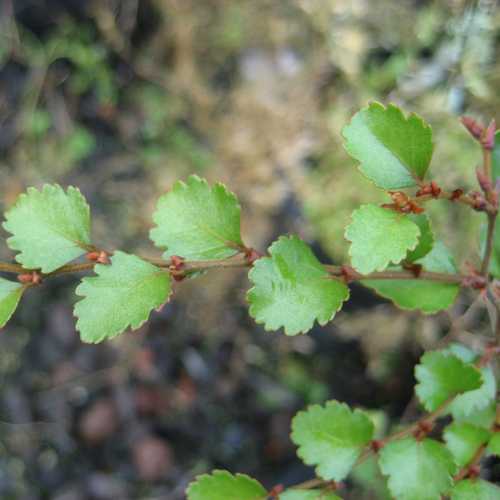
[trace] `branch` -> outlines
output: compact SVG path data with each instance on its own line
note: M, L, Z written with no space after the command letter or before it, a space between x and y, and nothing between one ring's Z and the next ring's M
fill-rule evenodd
M432 194L428 194L417 196L411 199L416 203L420 203L429 201L435 199L447 200L452 202L456 202L467 206L475 210L478 210L478 201L472 196L464 193L459 190L451 191L447 191L441 190L439 194L434 195ZM488 213L496 211L490 202L487 202L482 210Z
M488 213L488 218L487 237L484 256L481 265L480 274L485 277L488 275L488 272L492 254L494 241L494 236L496 219L497 215Z
M478 182L484 194L485 199L494 209L488 212L488 224L486 245L480 271L482 276L487 277L494 244L494 236L496 221L498 210L498 193L492 181L492 151L494 144L495 122L492 121L481 141L483 156L483 161L482 170L478 168L476 172L477 176Z
M464 285L465 275L441 273L422 271L417 275L413 272L408 270L375 272L363 275L348 266L339 266L324 264L325 269L333 278L342 278L348 281L375 280L423 280ZM191 272L222 268L243 268L252 266L246 253L241 252L234 256L226 259L198 261L183 261L182 268L184 272ZM49 273L38 273L42 279L49 278L65 274L72 274L94 269L96 262L84 262L82 263L69 264ZM16 274L28 274L34 271L27 269L18 264L0 262L0 272ZM174 263L172 259L163 259L143 257L139 257L161 268L167 269Z
M0 272L19 274L24 273L29 271L24 269L21 265L17 264L0 262Z
M423 270L416 274L415 272L408 270L375 272L364 275L357 272L353 269L347 266L343 266L323 265L332 276L341 277L347 277L349 281L374 280L420 280L435 281L447 283L463 284L463 280L467 277L465 275L431 272Z

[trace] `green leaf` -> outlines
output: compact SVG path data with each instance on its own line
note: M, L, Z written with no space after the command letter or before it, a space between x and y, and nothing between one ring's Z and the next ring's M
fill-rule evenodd
M477 478L475 479L468 479L458 482L453 489L451 493L451 500L498 500L500 497L500 488L493 483Z
M362 280L363 284L373 289L380 295L391 300L399 307L403 309L413 310L417 309L427 314L434 313L448 308L454 303L460 288L458 284L440 282L421 279L412 279L408 280ZM457 272L453 258L445 246L441 242L437 242L429 253L414 263L421 265L423 269L427 271L453 274Z
M10 281L0 277L0 328L2 328L8 321L16 309L25 288L21 283Z
M480 446L487 442L491 434L486 430L468 423L454 422L445 429L444 434L444 439L448 448L452 454L457 465L461 467L469 463Z
M242 474L233 475L226 471L218 470L214 470L210 475L206 474L197 477L195 481L190 484L187 490L187 500L265 500L267 497L267 492L260 483L246 475Z
M351 243L349 252L353 267L362 274L367 274L374 271L383 271L391 262L397 264L407 256L408 250L414 250L417 246L420 234L420 228L406 215L374 205L363 205L352 213L352 222L346 227L345 236Z
M283 326L287 336L306 332L312 328L315 320L322 326L332 319L349 295L348 287L340 280L332 279L307 245L296 236L279 237L269 248L270 257L258 259L249 273L249 278L254 286L249 291L247 297L250 304L250 315L259 323L264 323L266 330L276 330Z
M414 262L426 256L433 248L435 240L433 232L430 223L429 217L425 214L409 214L408 217L420 228L420 235L417 247L413 250L409 251L405 259L410 262Z
M324 407L317 405L310 406L306 411L301 411L293 418L291 439L298 447L298 455L307 465L316 465L316 474L324 479L340 481L346 477L362 451L372 438L374 430L373 424L369 418L360 410L351 411L347 405L334 401L328 401Z
M432 133L431 128L419 117L412 113L406 118L402 112L397 106L390 104L386 107L375 101L356 113L349 124L343 128L342 134L345 139L345 148L352 157L360 162L360 169L362 173L379 187L385 189L395 189L415 186L418 180L422 180L426 173L433 153Z
M488 444L488 453L493 454L500 456L500 432L496 431L491 438Z
M95 265L95 271L98 276L84 278L76 290L76 294L85 297L75 305L74 313L78 320L76 325L84 342L96 343L117 336L130 326L134 329L139 328L147 319L152 310L159 307L167 301L171 290L170 274L136 256L117 251L111 259L111 265Z
M434 411L450 398L468 391L474 390L481 386L482 382L482 377L480 372L477 368L470 364L466 363L454 355L445 352L435 351L433 352L428 352L422 356L420 363L415 369L415 374L416 378L419 382L415 388L416 393L420 401L427 411Z
M497 388L496 379L491 366L486 366L480 369L482 377L482 385L477 389L467 392L456 397L449 407L454 419L460 419L480 410L486 409L491 402L495 400ZM476 353L462 345L453 343L443 352L449 352L456 356L466 363L474 363L478 357Z
M382 472L389 477L388 486L393 496L399 500L440 500L442 494L448 491L453 484L453 476L457 468L450 453L443 444L431 439L426 439L419 441L411 437L391 442L381 449L379 462Z
M239 247L243 246L240 234L240 206L234 194L230 192L221 184L216 184L211 188L205 180L193 175L188 178L187 183L180 181L176 182L171 191L159 198L153 219L157 226L151 230L150 236L155 245L167 249L163 256L167 258L173 255L177 255L189 260L213 260L231 257L239 252Z
M279 494L279 500L341 500L341 498L331 492L327 492L323 490L307 490L289 489L284 492Z
M16 260L28 269L40 269L45 273L51 272L87 252L90 245L90 209L85 199L78 189L72 186L68 187L66 192L58 185L49 185L45 184L40 192L34 188L28 188L27 192L20 195L13 207L5 214L6 220L2 226L13 235L6 242L11 249L21 251L16 256Z
M453 404L450 407L452 411L451 412L455 421L460 422L465 422L486 429L490 429L494 422L496 417L496 403L493 399L487 406L479 410L473 410L467 414L464 414L463 409L459 407L461 411L454 411ZM454 403L460 398L473 392L478 392L476 391L469 391L469 392L457 397L453 402Z

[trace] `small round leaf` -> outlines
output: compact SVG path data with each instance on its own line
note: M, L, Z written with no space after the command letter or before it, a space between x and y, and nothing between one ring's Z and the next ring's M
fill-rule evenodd
M306 411L301 411L293 418L291 438L298 447L298 455L307 465L316 465L316 474L326 480L333 480L340 481L347 476L363 449L372 439L374 431L373 423L365 413L359 410L352 411L347 405L334 401L328 401L325 406L314 405L309 407Z
M249 273L249 278L254 285L249 291L247 296L250 306L250 315L259 323L264 323L266 330L276 330L283 327L287 336L306 332L312 328L315 320L322 326L332 319L349 295L348 287L339 280L332 279L307 245L295 235L289 237L281 237L268 248L271 256L258 259Z
M78 319L76 327L80 331L81 339L85 342L95 343L117 336L130 326L134 329L139 328L147 319L152 310L159 307L168 300L171 289L171 281L169 273L135 256L118 251L111 257L111 265L95 265L95 271L98 276L84 278L76 290L76 294L85 297L75 304L74 313Z
M235 195L227 190L223 184L216 184L211 188L205 180L193 175L188 178L186 183L179 181L175 183L171 191L159 198L153 219L157 226L151 230L150 237L157 247L166 248L164 255L165 259L176 254L188 260L216 260L230 257L238 253L242 244L240 233L240 206Z
M246 475L242 474L233 475L226 471L216 470L209 474L198 476L195 481L190 484L187 490L187 500L265 500L267 497L267 492L260 483Z
M9 247L20 252L15 259L27 269L40 269L45 273L51 272L87 252L90 245L90 209L84 197L77 188L69 186L66 193L60 185L44 185L41 192L34 188L28 188L27 192L20 195L13 207L5 214L6 220L2 226L13 235L6 241Z
M427 411L434 411L448 399L463 393L474 390L480 387L482 383L482 377L480 371L473 364L466 363L454 355L445 352L437 351L425 353L415 369L415 376L419 383L415 387L416 394Z
M386 107L376 101L355 114L351 121L342 131L347 152L360 163L360 171L378 186L384 189L395 189L415 186L418 180L422 180L427 172L433 152L432 133L431 128L418 116L412 113L407 118L397 106L390 104Z
M389 477L388 486L393 496L399 500L440 500L442 495L448 491L453 484L453 476L457 468L451 454L443 444L431 439L426 439L419 441L411 437L391 442L382 448L379 462L382 473Z
M362 274L367 274L374 271L382 271L391 263L396 264L403 260L409 250L415 249L419 241L420 231L418 225L413 222L409 216L384 208L373 205L363 205L352 213L352 222L346 227L345 236L351 243L349 251L353 267Z

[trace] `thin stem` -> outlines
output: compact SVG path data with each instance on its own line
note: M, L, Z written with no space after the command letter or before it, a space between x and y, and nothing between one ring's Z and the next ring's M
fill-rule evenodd
M493 206L493 210L488 212L488 218L487 237L485 251L481 265L481 275L487 277L493 249L494 243L494 235L498 208L498 204L495 200L497 199L491 182L492 174L492 153L490 149L486 147L483 147L483 175L487 182L480 183L487 201Z
M476 451L474 455L467 465L461 468L459 472L453 478L454 482L457 482L467 477L473 467L479 464L484 453L486 449L486 444L482 444Z
M491 179L492 177L492 152L491 150L487 148L483 148L483 170L484 174L487 179Z
M476 210L477 208L477 201L472 197L466 194L461 194L457 196L456 193L448 191L443 190L436 196L431 194L427 194L411 198L412 201L418 204L432 200L436 199L447 200L465 205ZM488 200L487 202L484 211L488 213L494 213L496 209Z
M459 274L438 273L436 272L422 271L417 275L413 272L408 270L375 272L364 275L349 268L349 278L356 281L363 280L410 280L408 279L435 281L449 283L454 283L461 284L466 277L466 276ZM343 266L324 265L325 269L333 276L340 277L345 275L345 267Z
M493 249L494 237L496 217L496 214L489 213L488 218L487 237L484 256L482 261L481 266L480 272L482 276L487 277L490 263Z
M349 280L355 281L366 280L424 280L448 283L462 284L466 276L459 274L452 274L423 271L417 275L411 271L404 270L398 271L390 271L376 272L363 275L349 268ZM246 254L240 253L232 257L224 259L196 261L183 261L183 270L188 272L222 268L239 268L250 267ZM48 278L64 274L78 273L84 271L92 270L96 262L84 262L82 263L68 264L47 274L41 273L42 278ZM26 270L20 265L0 262L0 272L19 274L32 272L34 270ZM325 268L331 276L338 278L345 277L345 266L337 266L325 264ZM173 263L169 260L166 260L154 258L142 257L141 258L161 268L168 268Z
M46 274L41 276L50 277L57 276L63 274L69 274L76 273L89 270L92 270L95 265L95 262L85 262L83 263L69 264L62 267L58 269Z
M443 403L434 411L425 415L421 418L411 425L395 433L394 433L379 441L379 443L382 447L390 442L407 437L420 429L424 423L429 424L433 424L444 412L454 399L453 397L447 400ZM371 447L367 447L355 464L358 465L365 461L368 457L375 453Z
M296 485L292 486L293 489L306 490L321 487L327 485L329 482L325 480L318 478L314 478L309 480L308 480Z
M0 262L0 272L19 274L20 274L26 271L25 270L21 265L17 264Z

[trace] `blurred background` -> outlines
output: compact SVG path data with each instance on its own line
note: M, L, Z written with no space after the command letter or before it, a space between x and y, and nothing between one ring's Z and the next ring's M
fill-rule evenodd
M0 0L0 177L2 210L9 206L26 187L55 182L79 186L92 207L95 244L153 256L161 254L147 239L156 199L176 181L192 173L225 182L241 201L243 240L263 251L280 233L295 232L311 244L321 261L347 262L343 229L359 202L388 202L384 195L361 176L342 148L340 131L355 111L372 99L396 103L423 116L433 126L436 145L431 174L447 188L472 188L480 152L457 121L464 112L482 120L500 119L500 14L495 0L91 0ZM26 295L13 319L0 334L0 496L1 500L183 499L185 486L196 475L218 467L251 474L270 488L277 483L291 484L311 478L314 471L300 464L289 438L290 418L304 406L334 398L372 411L381 433L399 421L412 421L420 411L413 398L413 367L423 350L435 346L470 299L462 296L453 311L430 317L403 312L355 286L352 300L332 324L296 338L265 332L248 317L244 296L249 284L243 271L220 270L177 286L174 300L138 331L97 346L80 343L72 315L76 277L61 277ZM435 232L453 249L459 262L478 262L477 234L482 218L456 207L439 214L439 202L432 207ZM357 469L340 494L347 499L388 499L378 471L369 463ZM474 311L472 324L477 339L488 331L482 310ZM488 459L484 473L492 480L500 478L500 462ZM3 244L0 257L7 261L14 257Z

